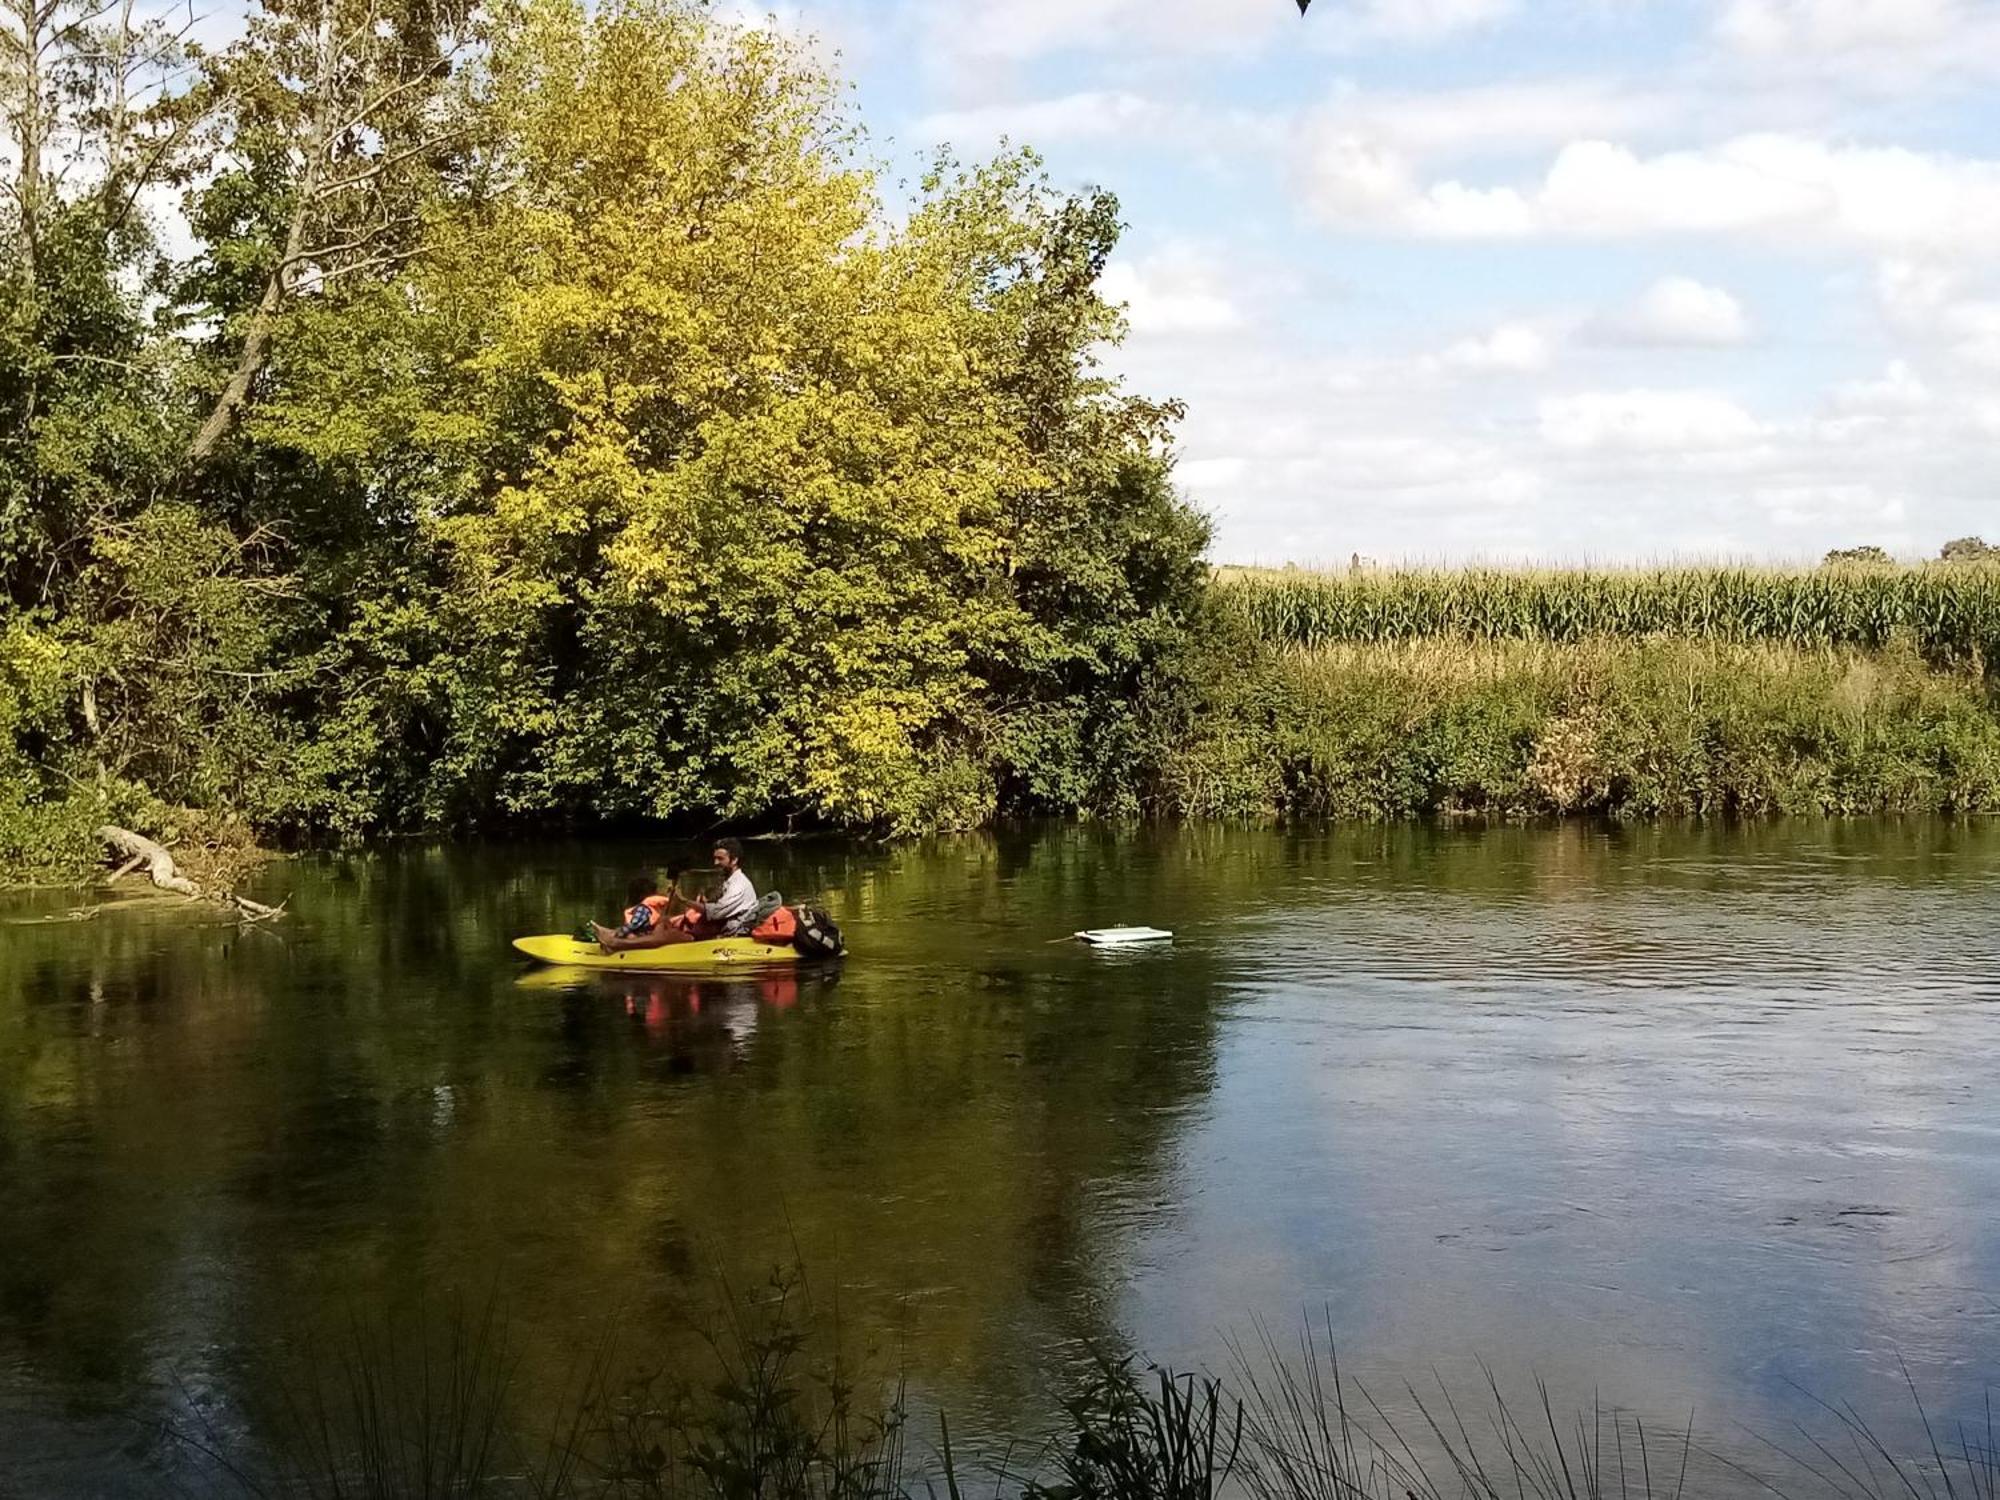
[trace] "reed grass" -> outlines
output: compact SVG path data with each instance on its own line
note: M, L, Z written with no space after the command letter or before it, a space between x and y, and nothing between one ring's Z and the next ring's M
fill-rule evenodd
M1267 644L1315 648L1341 643L1380 643L1432 638L1577 642L1599 637L1776 643L1801 648L1851 647L1877 650L1903 640L1933 665L1978 666L2000 660L2000 568L1971 564L1933 564L1922 566L1829 566L1808 570L1715 566L1602 569L1355 570L1347 574L1229 569L1216 579L1216 599Z
M1531 816L1585 812L1631 818L1748 815L1968 814L2000 810L2000 720L1993 683L1978 666L1933 667L1906 641L1873 650L1842 645L1804 649L1776 642L1596 637L1573 642L1417 637L1373 643L1338 641L1315 648L1251 644L1217 663L1199 689L1199 704L1156 750L1151 803L1171 815L1380 820L1432 815Z
M272 1373L273 1385L292 1393L266 1410L245 1446L225 1453L212 1433L188 1439L257 1500L445 1500L486 1495L571 1500L988 1500L1552 1500L1676 1500L1727 1493L1818 1500L2000 1500L2000 1457L1989 1400L1984 1423L1938 1432L1912 1381L1909 1395L1922 1437L1914 1452L1895 1450L1855 1410L1821 1404L1822 1421L1773 1438L1739 1434L1733 1458L1707 1445L1690 1418L1665 1428L1601 1403L1563 1412L1545 1384L1519 1403L1491 1374L1471 1401L1435 1377L1429 1390L1401 1386L1394 1409L1340 1369L1330 1323L1306 1324L1289 1350L1261 1326L1250 1346L1232 1342L1226 1375L1183 1373L1104 1355L1064 1404L1062 1430L1017 1469L1011 1454L976 1480L939 1414L938 1445L927 1461L912 1460L901 1382L857 1383L815 1353L815 1338L783 1290L743 1315L729 1314L710 1372L645 1370L614 1379L606 1345L593 1353L574 1397L539 1428L520 1419L519 1363L491 1317L432 1343L357 1329L343 1355Z

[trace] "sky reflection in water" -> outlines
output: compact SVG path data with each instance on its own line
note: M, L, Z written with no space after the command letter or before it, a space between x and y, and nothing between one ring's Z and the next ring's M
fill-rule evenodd
M1042 831L874 851L813 844L753 850L752 872L843 917L855 955L839 972L742 986L530 975L504 949L515 932L565 929L671 848L605 845L494 847L284 866L268 876L297 912L284 937L242 935L147 906L79 925L0 926L0 1473L117 1487L161 1456L141 1440L107 1451L102 1436L195 1392L226 1415L246 1375L240 1357L349 1311L497 1295L543 1380L607 1326L656 1350L681 1348L686 1307L798 1253L864 1358L902 1368L972 1442L1038 1426L1092 1343L1220 1367L1259 1318L1285 1337L1305 1313L1330 1320L1346 1365L1384 1394L1437 1368L1457 1388L1546 1376L1564 1399L1631 1406L1662 1426L1695 1418L1722 1447L1812 1413L1806 1391L1904 1423L1903 1361L1940 1414L1972 1414L2000 1360L2000 1116L1991 1087L2000 1029L2000 828L1874 824L1723 830ZM1173 950L1112 956L1048 942L1075 927L1125 920L1177 928ZM10 897L0 918L29 917L51 903Z

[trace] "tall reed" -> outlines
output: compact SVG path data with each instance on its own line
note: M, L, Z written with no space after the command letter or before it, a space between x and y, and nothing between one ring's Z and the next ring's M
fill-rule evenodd
M901 1383L861 1385L820 1359L785 1281L775 1294L727 1315L712 1371L647 1370L615 1379L605 1346L590 1357L576 1392L537 1422L523 1419L517 1362L491 1313L440 1338L396 1338L357 1326L345 1353L267 1372L285 1397L265 1408L247 1452L209 1431L187 1439L256 1500L454 1500L481 1495L566 1500L990 1500L1544 1500L1668 1500L1748 1493L1800 1500L2000 1500L2000 1452L1989 1404L1984 1423L1938 1431L1911 1382L1916 1443L1900 1451L1851 1409L1822 1406L1825 1420L1775 1439L1737 1431L1733 1455L1706 1446L1690 1418L1666 1429L1600 1404L1565 1412L1542 1383L1519 1405L1491 1374L1470 1402L1438 1378L1428 1391L1407 1384L1385 1401L1341 1371L1330 1324L1306 1325L1292 1350L1260 1328L1254 1345L1232 1344L1226 1375L1188 1374L1103 1355L1065 1403L1058 1435L1018 1464L1012 1447L991 1474L974 1479L940 1412L937 1448L926 1462L910 1455Z

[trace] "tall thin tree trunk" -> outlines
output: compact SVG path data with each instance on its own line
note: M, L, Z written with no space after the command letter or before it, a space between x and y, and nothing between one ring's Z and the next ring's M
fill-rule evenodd
M233 371L189 447L187 461L198 464L211 456L235 423L266 360L277 317L290 293L293 270L304 248L307 229L318 191L335 115L333 100L337 54L334 0L321 0L318 23L312 124L302 148L304 165L280 258L270 274L246 328Z
M124 169L130 127L130 86L133 0L122 0L112 59L112 82L113 96L109 134L106 144L105 194L107 203L118 188Z
M45 97L44 59L52 41L47 32L61 0L12 0L11 10L20 27L18 41L20 71L14 142L18 158L15 194L21 245L22 305L38 324L41 277L43 150L50 129ZM31 443L39 419L42 371L37 361L30 360L24 374L21 404L21 430ZM43 516L43 468L31 462L27 470L30 515ZM39 327L33 337L39 344Z
M21 25L21 97L17 128L18 170L16 193L23 247L23 269L31 302L39 284L40 200L43 172L43 149L46 130L43 65L48 42L44 34L57 0L18 0L18 15Z
M288 228L283 258L270 275L247 327L236 363L224 387L190 445L187 457L194 464L207 460L230 431L265 360L276 319L289 290L290 266L303 244L307 205L303 195Z

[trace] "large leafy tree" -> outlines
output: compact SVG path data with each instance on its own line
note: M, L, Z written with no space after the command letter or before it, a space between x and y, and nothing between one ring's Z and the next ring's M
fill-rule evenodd
M834 79L776 35L721 24L696 0L509 0L478 15L437 0L265 0L236 45L204 57L128 27L97 83L18 96L86 101L93 134L40 119L36 141L94 141L86 193L44 169L19 180L4 245L6 337L22 357L0 385L19 421L0 452L0 544L21 618L0 651L0 732L57 789L142 810L154 798L236 808L310 836L521 817L803 817L896 830L967 824L1006 806L1119 806L1141 686L1171 655L1202 582L1203 527L1169 486L1165 441L1176 409L1125 396L1094 362L1121 322L1096 289L1120 229L1115 199L1053 194L1027 155L968 170L946 161L892 214ZM178 184L196 249L180 265L160 255L139 205ZM143 52L154 88L143 106L121 82Z
M342 696L334 710L361 756L419 741L432 767L406 815L458 819L489 805L654 815L795 813L902 829L984 818L1004 785L1044 800L1083 800L1092 781L1043 764L1058 754L1072 771L1090 755L1085 697L1122 684L1197 583L1201 528L1166 486L1162 442L1170 410L1124 399L1090 368L1091 350L1119 328L1094 286L1118 230L1114 202L1055 198L1025 157L968 172L941 164L903 227L892 229L832 80L773 35L720 28L695 4L636 3L597 13L542 0L512 15L487 64L476 190L433 220L425 254L395 289L323 300L296 318L283 385L258 418L257 433L376 495L413 540L392 590L373 603L346 638L384 692Z

